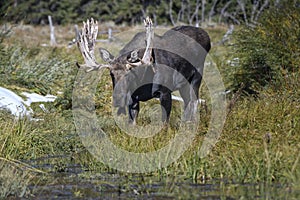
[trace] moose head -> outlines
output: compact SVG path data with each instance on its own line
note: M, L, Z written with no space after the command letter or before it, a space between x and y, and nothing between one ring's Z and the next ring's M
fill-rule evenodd
M119 57L115 57L107 50L103 48L99 48L100 54L101 57L106 64L101 64L97 63L94 53L95 43L98 32L98 23L92 18L83 23L83 27L78 39L78 46L85 60L85 64L80 66L78 63L78 67L83 67L87 69L87 72L94 70L98 70L102 68L109 68L112 80L114 92L113 95L113 105L118 108L118 114L125 114L126 110L125 108L131 100L130 94L128 92L129 87L127 82L131 82L130 79L135 77L129 77L128 74L129 71L136 67L143 66L151 66L153 60L152 55L153 39L154 35L153 28L153 24L150 18L148 16L144 21L146 33L140 34L139 33L139 37L144 37L145 47L140 49L135 49L129 52L123 52Z

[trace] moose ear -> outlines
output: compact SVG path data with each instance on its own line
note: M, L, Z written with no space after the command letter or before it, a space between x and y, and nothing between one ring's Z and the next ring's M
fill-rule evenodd
M114 57L109 51L103 48L99 48L100 55L104 62L111 63L113 61L114 61L115 58Z
M137 49L133 51L132 51L130 55L130 57L129 55L127 59L130 63L134 63L139 61L140 59L138 56L138 54L139 50Z

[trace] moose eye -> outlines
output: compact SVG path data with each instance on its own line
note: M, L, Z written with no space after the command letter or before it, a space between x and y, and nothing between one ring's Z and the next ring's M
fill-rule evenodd
M130 55L127 56L127 61L129 61L131 63L137 62L141 59L138 58L138 50L135 50L131 52Z

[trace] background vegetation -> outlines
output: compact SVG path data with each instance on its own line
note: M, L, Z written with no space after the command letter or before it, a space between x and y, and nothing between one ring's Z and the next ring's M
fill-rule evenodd
M148 0L95 0L91 1L85 0L78 0L70 1L64 0L58 1L52 0L48 1L38 0L8 0L0 2L1 12L1 21L21 22L35 24L48 24L48 14L53 17L55 23L61 24L80 23L85 19L92 17L100 21L112 21L118 24L126 23L128 25L139 24L145 16L150 16L156 24L163 25L181 23L186 23L192 25L200 25L205 22L212 23L219 23L223 22L228 23L254 25L264 10L274 6L277 6L283 2L291 2L286 0L256 0L252 1L238 0L198 0L194 1L188 0L156 0L152 1ZM294 0L294 4L298 1Z
M232 47L233 54L231 55L239 59L239 66L229 68L228 73L232 73L231 80L231 87L236 91L239 87L243 87L248 93L254 93L256 89L272 85L275 87L280 88L283 84L286 87L292 87L293 84L288 81L288 77L294 77L297 79L299 73L300 59L299 55L300 37L300 6L296 7L290 3L282 3L280 6L271 8L264 12L258 21L258 25L254 27L244 26L234 34L236 42Z
M199 159L197 152L207 131L210 115L209 94L204 82L201 91L201 97L207 100L207 113L204 108L200 110L201 118L194 145L177 161L170 166L149 174L140 175L141 184L148 185L155 179L171 178L174 183L186 180L195 183L209 183L216 182L220 185L224 184L223 192L235 197L236 187L226 187L228 183L273 185L291 193L297 193L294 198L299 198L300 180L300 122L299 29L299 4L286 3L282 1L270 1L258 18L251 17L255 4L257 13L266 1L252 1L258 4L243 1L207 1L204 14L205 22L209 21L210 6L217 2L211 22L225 21L240 24L235 30L233 36L224 45L220 41L227 30L226 26L205 27L212 39L213 46L210 53L224 78L227 89L231 91L227 97L228 103L228 111L227 120L220 139L210 155L203 159ZM171 6L174 23L189 23L187 9L180 19L181 2L195 8L191 1L140 1L132 3L115 1L72 1L19 1L1 1L2 23L0 37L0 86L8 88L18 93L25 91L58 95L55 104L46 104L48 112L43 112L38 105L32 105L35 112L33 117L44 119L39 121L30 120L26 118L17 120L3 109L0 114L0 199L12 196L30 196L37 194L34 188L40 185L55 184L57 180L53 174L74 172L81 174L82 179L90 181L99 172L117 174L128 178L117 186L122 191L129 191L137 185L133 175L124 174L111 169L94 159L82 144L74 125L71 111L72 89L78 70L75 63L82 60L76 45L67 46L74 36L73 24L92 16L96 17L100 16L102 21L112 20L116 23L128 23L132 25L140 22L144 14L141 9L145 9L145 15L155 10L157 23L172 23L169 10ZM111 84L109 73L105 72L98 86L98 90L95 96L97 114L103 117L102 125L115 143L125 148L137 151L151 150L163 146L176 133L180 103L174 102L171 125L165 129L152 140L138 141L127 136L116 125L111 113ZM123 43L118 42L132 37L132 32L126 32L129 27L114 26L114 30L124 31L127 35L115 35L117 42L96 44L109 49L116 54ZM52 15L55 23L65 24L56 28L57 46L49 46L49 26L34 26L26 24L46 24L48 14ZM148 123L147 110L156 101L151 101L142 105L143 109L141 115L140 123ZM175 197L183 192L174 191L175 183L164 190ZM77 197L84 193L84 189L78 189L71 192ZM242 8L243 2L247 11L245 16ZM151 193L151 191L138 189L142 193ZM201 8L197 19L201 22ZM128 10L129 5L133 10L131 15ZM197 22L194 16L192 24ZM22 22L16 25L11 22Z

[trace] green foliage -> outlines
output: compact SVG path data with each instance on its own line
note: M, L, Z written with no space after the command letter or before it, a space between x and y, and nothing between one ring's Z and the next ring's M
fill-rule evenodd
M283 82L292 73L299 73L300 59L300 39L300 8L291 3L282 3L282 4L272 8L264 13L260 20L258 25L254 27L243 27L238 30L235 35L234 56L239 58L239 64L236 66L230 66L228 72L231 78L230 86L233 90L237 90L241 87L249 93L253 93L253 92L271 84L272 85L279 87Z

